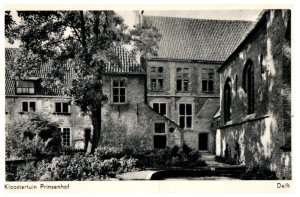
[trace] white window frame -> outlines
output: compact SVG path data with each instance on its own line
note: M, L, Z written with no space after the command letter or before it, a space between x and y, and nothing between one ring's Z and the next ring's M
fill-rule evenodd
M61 143L63 147L72 147L72 131L71 127L66 127L62 126L58 128L62 131L60 131L61 133L61 139L62 137L61 141L62 139ZM69 129L70 133L70 142L69 140L70 145L69 146L65 146L63 143L63 129Z
M112 78L111 81L111 103L114 104L122 105L123 104L127 104L128 100L127 96L128 97L127 91L128 87L128 79L125 77L121 77L119 78ZM124 102L120 102L120 93L119 93L118 97L119 95L119 102L114 102L114 98L113 100L114 95L113 92L114 88L113 84L114 80L119 80L117 81L124 80L125 80L125 100ZM119 86L117 88L121 89L120 88L120 83ZM119 83L121 82L117 82Z
M154 105L155 104L159 104L159 115L160 113L160 105L162 104L166 104L166 114L162 116L168 117L168 103L166 102L150 102L150 104L153 110L154 110L153 104Z
M71 112L71 106L68 101L58 101L56 102L55 103L54 109L55 107L54 112L54 113L59 114L70 114ZM68 112L63 112L63 103L67 103L68 105ZM61 112L57 112L56 109L56 104L59 103L60 103L61 107L62 112L61 110Z
M21 110L19 110L23 113L26 113L31 112L30 107L30 103L35 103L35 111L34 112L38 111L37 110L37 105L36 101L30 101L26 100L26 101L21 101ZM23 103L25 103L26 102L28 105L28 111L24 111L23 108Z
M185 120L184 118L185 122L185 127L182 129L192 130L194 125L193 123L194 121L194 104L190 102L179 102L177 106L178 116L178 125L180 125L180 117L184 115L182 115L180 115L180 105L182 104L186 104L184 105L189 104L190 104L192 109L190 110L192 110L192 114L190 115L185 115L184 114ZM187 125L186 122L186 118L187 116L191 116L192 118L191 124L191 128L187 128L186 125ZM185 110L186 112L186 108L185 106Z
M21 81L16 81L15 86L16 89L15 90L16 95L35 95L36 93L36 81L32 80L19 80ZM33 87L31 87L28 85L27 87L19 87L18 84L21 83L26 83L24 82L29 83L33 83ZM22 89L22 92L20 93L19 94L18 89L22 88L20 89ZM27 89L27 93L25 93L24 94L23 89ZM33 93L29 93L31 92L29 90L31 89L33 88Z

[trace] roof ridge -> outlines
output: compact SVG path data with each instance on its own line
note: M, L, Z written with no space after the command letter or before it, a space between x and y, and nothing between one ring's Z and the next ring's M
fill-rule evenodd
M142 16L147 18L148 17L163 18L176 19L189 20L204 21L212 21L227 22L242 22L253 23L256 21L240 20L226 20L222 19L224 20L216 19L209 19L193 18L180 17L166 16L162 16L148 15L144 15Z

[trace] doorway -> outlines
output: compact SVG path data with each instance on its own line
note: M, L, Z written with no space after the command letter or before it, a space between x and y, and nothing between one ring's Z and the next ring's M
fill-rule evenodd
M206 151L208 150L208 133L199 133L199 142L198 140L199 144L199 150Z

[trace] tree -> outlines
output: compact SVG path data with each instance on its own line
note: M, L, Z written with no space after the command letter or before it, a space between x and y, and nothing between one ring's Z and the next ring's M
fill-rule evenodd
M34 112L30 112L26 117L19 119L14 120L12 123L7 126L6 131L6 158L18 158L20 159L37 158L44 155L54 154L60 152L62 147L61 142L61 133L58 129L58 123L49 121L47 114L42 114Z
M43 85L50 87L56 86L64 90L64 94L72 97L75 104L79 106L83 114L89 115L91 119L93 127L93 133L91 141L89 145L88 152L92 154L98 145L101 129L101 109L107 99L102 90L102 75L104 71L105 64L108 62L120 63L113 49L116 45L130 44L134 47L133 52L138 52L142 55L154 54L157 47L157 43L161 37L156 28L149 24L144 24L137 25L135 29L131 30L125 25L123 19L113 11L18 11L18 15L21 19L20 23L10 31L17 35L17 39L21 41L19 53L13 63L8 64L13 74L16 78L25 78L35 73L42 64L46 63L51 59L52 70L43 83ZM65 65L69 65L74 72L71 83L67 84L64 83ZM9 41L15 38L9 37Z

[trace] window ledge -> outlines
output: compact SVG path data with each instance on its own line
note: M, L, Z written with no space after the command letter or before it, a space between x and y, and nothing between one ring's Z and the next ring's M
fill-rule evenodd
M202 93L215 94L217 92L213 91L202 91Z
M149 90L152 92L164 92L164 90Z
M28 114L36 111L25 112L21 112L23 111L19 112L19 114Z
M127 102L125 103L110 103L113 105L127 105L129 103Z
M61 112L55 112L52 114L59 115L71 115L71 113Z

